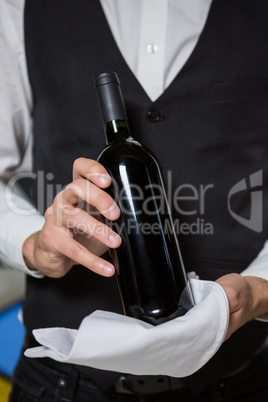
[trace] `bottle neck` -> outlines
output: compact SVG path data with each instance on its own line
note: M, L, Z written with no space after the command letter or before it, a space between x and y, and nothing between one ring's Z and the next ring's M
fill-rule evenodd
M117 120L112 120L107 123L106 122L104 126L106 135L106 145L110 144L114 142L123 141L131 138L127 120L115 119Z

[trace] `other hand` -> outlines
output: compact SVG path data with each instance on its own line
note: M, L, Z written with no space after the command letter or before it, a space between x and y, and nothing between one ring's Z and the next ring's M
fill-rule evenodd
M225 340L229 338L235 331L247 322L268 312L268 281L264 280L264 279L252 276L241 276L241 275L232 273L219 278L216 282L220 284L224 289L228 297L230 312L229 325Z

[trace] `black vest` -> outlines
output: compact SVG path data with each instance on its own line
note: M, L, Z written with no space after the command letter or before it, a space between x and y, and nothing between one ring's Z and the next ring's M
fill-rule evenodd
M250 219L251 209L250 175L262 171L263 182L261 190L266 201L268 162L268 4L260 0L214 0L205 26L197 44L187 62L171 84L154 103L150 100L123 59L113 38L98 1L79 0L51 1L26 0L25 15L25 39L28 70L34 97L34 172L38 174L41 193L33 195L38 207L43 213L59 189L72 180L72 163L80 156L96 159L104 144L104 136L93 84L94 75L111 70L118 72L121 82L131 128L135 138L150 148L160 163L175 221L180 229L179 240L187 271L196 270L201 278L213 280L227 273L240 272L257 256L267 237L267 212L263 210L263 227L255 231L242 224L230 214L230 209L246 219ZM24 321L28 331L40 327L63 326L77 328L84 316L97 309L121 312L121 306L114 280L100 277L81 267L75 267L62 279L45 278L40 280L29 277L24 310ZM214 358L200 371L186 380L194 389L203 386L243 363L263 341L267 334L267 326L255 321L237 331L221 348ZM228 195L233 187L244 178L247 188L232 195L228 209ZM192 197L183 200L181 196Z

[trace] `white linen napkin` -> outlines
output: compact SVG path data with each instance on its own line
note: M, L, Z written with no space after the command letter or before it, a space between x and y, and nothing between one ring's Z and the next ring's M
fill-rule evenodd
M47 328L34 330L33 335L42 346L25 350L25 356L33 358L48 357L61 362L77 364L102 369L140 375L166 375L176 377L182 377L187 376L197 371L214 355L221 345L225 337L229 321L229 303L225 292L221 286L214 282L195 279L190 279L192 289L196 305L183 316L157 326L153 326L139 320L110 312L98 311L84 318L78 330L62 328Z

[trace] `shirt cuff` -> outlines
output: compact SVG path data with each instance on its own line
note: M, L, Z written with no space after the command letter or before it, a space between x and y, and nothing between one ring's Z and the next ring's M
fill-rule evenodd
M27 274L34 277L39 278L43 278L44 276L40 271L36 270L29 269L25 263L22 253L22 247L25 240L34 233L42 229L45 220L43 216L38 214L29 216L17 216L16 222L7 226L2 227L2 231L0 228L0 237L4 240L2 248L1 246L0 258L1 262L8 267L22 271ZM5 232L4 233L4 239L1 235L1 231Z

